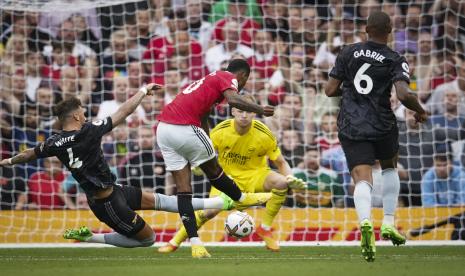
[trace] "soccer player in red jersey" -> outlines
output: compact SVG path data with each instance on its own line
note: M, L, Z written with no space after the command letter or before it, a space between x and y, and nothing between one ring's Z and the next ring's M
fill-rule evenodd
M274 115L274 108L270 106L261 106L252 102L238 93L246 84L250 71L250 67L246 60L234 59L230 63L225 71L216 71L199 80L194 82L184 89L171 103L164 107L161 114L157 118L160 122L157 128L157 142L163 154L167 170L172 172L177 189L178 207L180 216L192 244L192 256L196 258L211 257L198 237L196 221L192 205L191 167L199 166L208 178L212 186L223 192L235 201L237 208L265 203L272 195L268 193L258 193L252 194L242 193L233 181L226 175L218 164L213 146L208 134L209 132L208 118L212 107L226 99L230 106L246 111L253 112L260 115L269 116Z

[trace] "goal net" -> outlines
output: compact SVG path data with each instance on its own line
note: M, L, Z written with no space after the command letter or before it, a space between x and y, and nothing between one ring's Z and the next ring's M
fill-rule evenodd
M74 96L80 98L89 120L108 117L142 85L151 82L164 84L164 92L145 99L125 123L103 138L102 151L120 183L170 195L176 194L175 183L166 169L159 149L155 142L156 116L186 86L214 71L224 69L232 58L246 58L252 69L245 91L253 95L259 104L276 106L275 116L268 118L257 118L265 123L276 137L282 153L295 175L307 182L307 190L289 192L283 206L272 225L280 241L354 241L360 238L353 198L354 188L338 138L336 123L340 99L325 97L324 87L337 55L344 45L367 40L365 30L367 17L372 11L383 10L391 17L393 29L389 46L406 57L411 80L410 88L432 114L428 122L422 125L416 123L412 113L402 106L393 92L390 102L399 123L399 156L398 169L401 185L396 221L397 227L412 240L465 240L465 159L462 133L465 116L464 92L465 88L465 5L464 1L298 0L287 1L267 0L193 0L109 1L17 0L0 2L1 31L0 40L0 159L6 159L45 140L60 129L52 109L59 101ZM57 159L49 158L17 166L0 168L0 243L64 242L61 236L64 229L88 225L95 232L112 231L99 222L88 209L86 198L79 186ZM159 242L168 241L181 225L178 214L145 211L140 213L154 229ZM373 218L378 239L382 218L382 181L380 165L373 165ZM205 242L237 242L224 234L224 219L228 213L224 212L204 226L200 232ZM191 177L195 197L207 197L211 188L201 172ZM220 102L209 117L211 127L231 117L228 105ZM247 210L259 225L265 212L263 206ZM239 242L261 241L255 234Z

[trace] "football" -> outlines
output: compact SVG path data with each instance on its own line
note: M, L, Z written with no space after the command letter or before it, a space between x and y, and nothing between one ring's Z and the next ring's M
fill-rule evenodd
M240 239L249 236L253 231L255 226L253 218L245 212L236 211L229 214L225 222L225 230L227 234L238 239Z

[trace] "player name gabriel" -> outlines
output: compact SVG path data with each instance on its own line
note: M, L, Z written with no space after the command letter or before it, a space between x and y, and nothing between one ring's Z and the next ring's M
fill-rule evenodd
M375 51L367 50L362 50L364 49L357 51L354 52L354 56L355 58L359 58L361 56L365 56L365 57L374 59L382 63L385 58L385 56L384 56L379 53Z

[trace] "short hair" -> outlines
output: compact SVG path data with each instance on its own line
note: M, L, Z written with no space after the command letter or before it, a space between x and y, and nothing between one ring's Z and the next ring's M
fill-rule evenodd
M231 60L227 68L226 67L226 71L233 73L244 72L248 74L250 74L250 66L246 60L242 59L235 59Z
M384 12L380 11L375 11L369 15L367 22L367 28L371 28L369 29L376 35L386 35L390 33L392 28L391 27L391 20L388 14Z
M82 106L80 99L79 99L75 97L70 98L62 101L55 106L53 112L54 110L54 115L57 116L60 121L63 122L68 115L72 112L76 110L80 107Z

